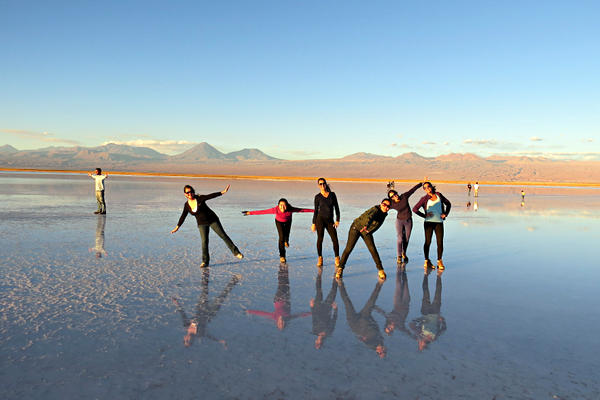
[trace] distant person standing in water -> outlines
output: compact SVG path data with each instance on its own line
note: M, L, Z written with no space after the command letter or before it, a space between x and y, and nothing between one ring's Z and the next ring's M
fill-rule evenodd
M413 212L425 219L424 225L425 239L424 248L425 268L434 268L429 258L429 251L433 234L435 232L437 243L437 267L442 271L445 267L442 260L443 250L443 243L444 229L443 222L449 214L451 207L451 202L440 193L436 192L436 188L429 182L423 182L423 188L426 193L413 208ZM426 212L424 213L420 210L421 208Z
M472 195L471 194L471 192L472 186L470 182L467 184L468 196Z
M399 264L408 262L407 249L411 234L413 223L411 210L408 201L409 197L419 188L423 185L419 183L400 196L397 191L392 189L388 191L388 197L392 200L391 204L391 208L397 211L396 225L397 237L397 263Z
M380 280L386 280L386 275L383 266L374 242L373 236L374 232L380 228L384 221L391 206L391 200L384 198L381 203L370 208L354 220L349 230L347 243L342 255L339 267L336 268L335 279L341 279L347 261L359 238L362 237L375 263L378 270L378 276Z
M106 214L106 208L104 190L105 192L104 180L109 176L106 172L103 176L101 168L96 168L94 172L89 172L88 175L95 180L95 191L98 208L93 214Z
M479 186L478 182L475 182L474 187L474 196L477 197L478 197L478 194Z
M193 187L187 184L184 188L184 193L187 199L184 205L182 213L176 227L171 232L172 234L178 231L185 220L188 214L192 214L196 219L202 242L202 262L199 267L208 267L210 259L208 247L209 241L209 229L212 229L225 243L229 249L237 258L242 259L243 255L225 232L216 214L207 206L206 201L224 194L230 189L230 184L224 190L205 195L196 195Z
M522 188L521 193L521 198L523 202L525 199L525 192Z
M329 186L324 178L319 178L318 183L320 191L314 198L314 211L311 229L313 232L317 231L317 252L318 254L317 267L321 268L323 266L322 247L325 229L326 229L332 241L335 258L335 266L338 267L340 262L339 253L339 244L336 230L339 225L340 219L340 211L338 201L335 193L331 191ZM336 217L334 223L334 211Z
M286 252L285 248L289 246L289 238L292 221L292 214L298 212L303 213L314 212L314 209L304 209L291 206L285 198L281 198L278 202L278 206L264 210L246 211L242 211L242 215L252 215L275 214L275 222L279 237L279 250L280 262L285 263L286 261Z

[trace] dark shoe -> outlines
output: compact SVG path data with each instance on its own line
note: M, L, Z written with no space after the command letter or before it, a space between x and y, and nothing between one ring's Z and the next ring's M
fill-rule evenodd
M106 211L104 211L99 214L101 214L105 215L106 213Z
M94 214L99 214L102 212L98 211L95 211Z
M407 256L405 255L407 254L402 254L401 259L402 257L402 262L404 263L408 263L409 260Z

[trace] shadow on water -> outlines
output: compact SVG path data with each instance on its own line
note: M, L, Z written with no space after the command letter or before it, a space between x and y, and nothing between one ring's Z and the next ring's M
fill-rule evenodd
M202 269L202 288L194 312L194 316L190 319L187 315L180 301L174 297L171 299L177 308L177 312L181 315L183 326L186 330L184 338L184 345L187 347L191 346L196 338L200 339L205 338L221 343L225 349L227 346L226 341L213 336L207 332L207 327L209 323L217 314L223 303L233 288L241 279L241 275L237 274L232 275L231 279L219 295L213 301L209 301L209 267Z
M316 293L314 298L310 302L312 318L312 334L316 335L315 348L320 350L326 338L332 335L335 328L338 314L338 308L335 300L336 298L338 285L336 280L332 279L331 288L327 297L323 300L322 281L322 270L319 270L316 279Z
M423 294L421 308L421 316L411 321L410 326L410 336L417 341L419 351L423 351L428 345L437 340L442 333L446 331L446 323L445 318L441 316L442 294L442 271L438 271L436 280L434 297L432 302L431 300L428 281L431 271L429 268L424 275L422 284Z
M100 258L108 254L105 249L105 236L106 214L97 214L97 222L95 236L95 243L94 247L90 248L89 251L95 253L95 258Z
M410 295L406 270L404 267L398 268L396 276L396 283L393 302L393 309L388 313L376 305L376 310L385 316L385 327L384 329L387 335L391 336L396 329L409 335L410 337L410 332L406 326L406 319L409 312L410 300Z
M339 286L340 294L344 303L346 311L346 316L349 327L359 340L371 349L376 351L380 358L386 357L386 349L384 345L384 339L377 323L371 314L375 308L376 302L384 282L380 280L376 283L374 290L362 309L357 313L355 309L345 287L343 281L339 281Z
M274 311L270 312L258 310L247 310L246 313L259 316L275 321L277 328L281 331L286 327L291 320L301 317L305 317L311 314L310 312L305 312L294 314L291 313L291 301L289 275L289 271L286 264L280 264L278 271L278 284L276 293L273 301Z

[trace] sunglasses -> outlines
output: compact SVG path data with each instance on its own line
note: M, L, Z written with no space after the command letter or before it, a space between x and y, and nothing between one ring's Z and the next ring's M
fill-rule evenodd
M327 183L321 182L317 184L320 186L325 186L326 184Z
M186 195L190 194L194 194L194 192L192 191L185 191L184 194Z
M389 209L390 207L391 206L387 203L381 203L381 206L383 206Z

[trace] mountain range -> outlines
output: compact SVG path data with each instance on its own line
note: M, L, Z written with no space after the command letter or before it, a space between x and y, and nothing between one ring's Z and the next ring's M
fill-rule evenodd
M166 155L146 147L111 144L94 147L50 147L33 150L19 150L9 145L0 146L0 168L13 169L90 170L96 167L116 171L180 174L291 177L313 177L324 176L330 178L420 180L427 176L430 180L447 181L528 182L551 183L585 183L600 184L600 161L569 161L553 160L541 157L521 157L501 156L481 157L471 153L454 153L431 157L424 157L416 153L405 153L394 157L362 152L335 159L285 160L272 157L258 149L245 149L228 153L223 153L204 141L185 152L175 155Z

